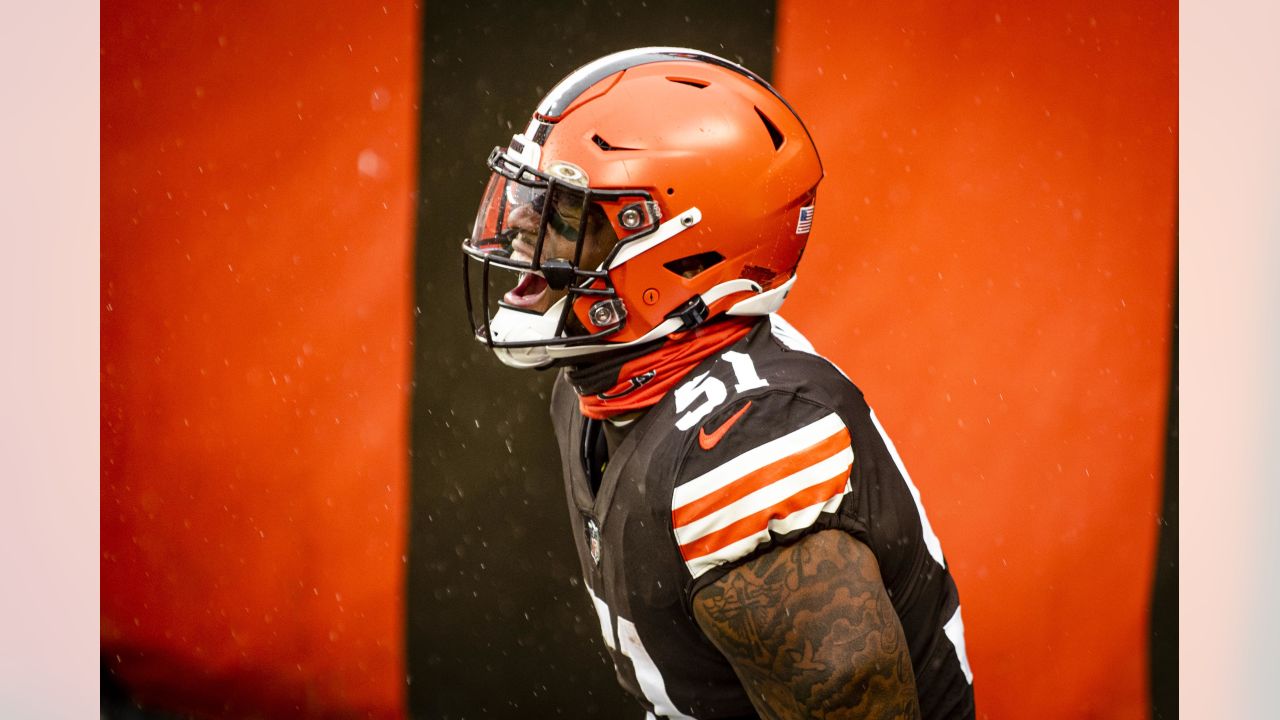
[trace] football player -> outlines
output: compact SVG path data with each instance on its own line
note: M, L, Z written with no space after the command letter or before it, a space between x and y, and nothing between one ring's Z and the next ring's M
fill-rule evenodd
M568 75L541 101L526 129L488 156L492 174L464 250L469 311L477 338L516 368L560 368L550 404L585 583L621 683L656 718L973 718L974 700L957 588L907 469L859 389L776 314L792 285L814 219L815 195L823 171L814 143L800 118L768 83L742 66L704 52L678 48L640 48L603 57Z

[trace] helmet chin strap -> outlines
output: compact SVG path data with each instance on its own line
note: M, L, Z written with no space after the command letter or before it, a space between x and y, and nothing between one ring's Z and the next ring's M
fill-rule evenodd
M546 367L557 359L577 357L620 349L653 341L681 329L682 321L678 318L668 318L640 338L626 343L579 347L549 345L513 348L494 347L494 351L501 362L510 367L525 369ZM560 298L546 313L538 314L501 307L490 321L491 338L496 342L544 341L553 338L566 298ZM759 285L747 279L736 279L719 284L701 296L706 306L735 292L754 291L758 294L737 303L725 313L734 316L768 315L779 308L796 280L794 276L781 286L761 293Z
M546 313L539 314L500 307L490 321L489 328L491 339L496 343L544 340L553 338L566 299L561 297ZM500 361L507 366L522 369L531 369L545 367L554 361L546 346L527 347L494 347L493 350Z
M499 360L507 366L522 369L545 368L558 359L577 357L618 349L651 341L680 329L681 323L677 320L667 320L638 340L627 343L580 347L544 346L513 348L493 347L494 351ZM495 342L552 341L567 298L561 298L544 313L540 314L500 307L489 322L490 338ZM655 232L639 241L620 246L620 250L606 265L611 269L698 224L702 218L699 208L693 207L661 224ZM526 153L531 153L532 166L536 168L538 148L524 136L516 135ZM509 147L506 153L514 159L527 161L531 158L518 156ZM704 296L707 303L712 302L712 298Z

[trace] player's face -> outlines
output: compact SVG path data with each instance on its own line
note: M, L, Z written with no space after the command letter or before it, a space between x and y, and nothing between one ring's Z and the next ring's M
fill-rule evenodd
M578 268L596 269L619 240L599 205L591 204L584 220L581 204L574 202L558 203L552 211L552 222L547 223L540 261L544 262L553 258L574 261L577 241L564 233L576 234L576 229L585 227L586 233ZM503 298L504 302L522 309L544 313L556 302L567 294L567 290L555 290L549 287L543 278L532 273L522 273L516 285ZM509 226L517 232L511 244L512 259L531 262L541 221L541 211L532 204L523 204L511 211Z

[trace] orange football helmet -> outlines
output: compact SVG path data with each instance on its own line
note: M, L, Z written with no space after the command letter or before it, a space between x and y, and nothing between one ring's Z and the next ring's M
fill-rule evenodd
M468 312L477 338L490 346L504 363L517 367L540 367L652 341L697 326L718 315L765 315L778 309L790 289L811 228L816 190L824 171L806 126L781 96L759 76L730 61L696 50L677 48L640 48L605 56L570 73L542 100L526 130L489 155L490 177L470 236L463 244ZM494 269L519 273L519 279L494 302ZM472 297L475 261L481 265L477 298Z

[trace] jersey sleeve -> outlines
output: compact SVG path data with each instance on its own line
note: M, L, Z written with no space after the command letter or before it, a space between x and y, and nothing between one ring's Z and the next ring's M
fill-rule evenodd
M727 405L703 421L686 451L671 498L671 524L675 542L690 577L685 601L736 565L779 544L791 542L810 532L834 526L835 514L853 490L849 479L855 456L849 430L836 411L787 391L769 391Z

